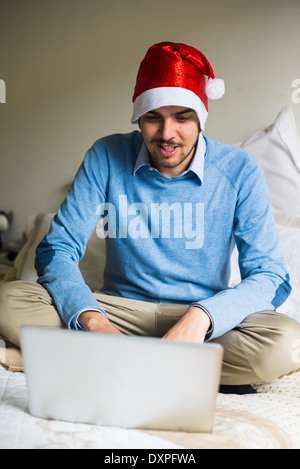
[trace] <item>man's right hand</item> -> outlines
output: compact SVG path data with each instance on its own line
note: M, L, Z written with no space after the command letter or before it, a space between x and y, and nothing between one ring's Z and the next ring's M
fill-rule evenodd
M88 331L109 334L116 334L123 335L109 320L103 313L95 311L86 311L81 313L78 318L78 322L84 329Z

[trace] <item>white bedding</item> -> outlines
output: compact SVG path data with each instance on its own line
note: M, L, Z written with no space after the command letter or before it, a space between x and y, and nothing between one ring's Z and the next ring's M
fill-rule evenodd
M171 432L150 432L109 427L45 420L33 417L29 413L27 407L27 393L24 373L9 372L0 367L0 449L135 449L162 449L167 450L185 448L189 449L210 448L218 449L222 448L243 449L300 449L300 373L294 374L261 386L257 386L258 394L241 396L218 394L214 430L212 434L194 434Z
M142 448L177 448L178 445L140 431L109 427L102 427L94 425L76 424L65 422L45 420L33 417L29 413L27 407L27 395L25 377L24 373L15 373L7 371L0 367L0 449L48 449L52 448L67 449L94 449L105 448L114 449L133 448L137 449Z

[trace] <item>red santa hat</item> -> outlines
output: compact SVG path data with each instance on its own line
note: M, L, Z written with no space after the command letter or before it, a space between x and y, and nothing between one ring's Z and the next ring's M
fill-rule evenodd
M215 77L214 72L207 58L198 50L193 47L181 43L163 42L154 45L149 49L139 68L133 99L134 110L131 121L134 125L141 116L150 111L160 107L173 105L187 107L193 109L198 115L202 131L208 114L208 98L213 99L218 99L222 97L225 91L224 81Z

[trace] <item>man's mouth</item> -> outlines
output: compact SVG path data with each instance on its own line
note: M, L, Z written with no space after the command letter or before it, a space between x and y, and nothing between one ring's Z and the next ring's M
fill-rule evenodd
M170 144L162 144L158 143L158 147L160 148L161 153L165 156L172 156L175 152L178 147L178 145Z
M159 145L163 150L168 151L173 151L176 147L177 149L177 145Z

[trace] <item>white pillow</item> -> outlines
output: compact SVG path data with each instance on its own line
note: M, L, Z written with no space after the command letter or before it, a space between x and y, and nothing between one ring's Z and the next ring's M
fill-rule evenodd
M47 233L49 232L51 221L54 215L53 213L46 213L44 214L32 215L27 218L26 223L26 228L25 232L27 240L25 244L14 261L15 274L16 280L37 281L37 273L34 267L35 257L35 253L37 246ZM95 230L87 244L85 255L79 263L79 268L86 283L92 291L99 290L103 284L103 273L105 266L105 239L98 237ZM103 227L102 220L97 227L97 234Z
M25 229L26 242L15 259L14 263L16 280L37 281L37 274L34 265L36 248L39 243L48 232L50 228L51 221L54 215L53 213L44 213L46 214L31 215L27 217Z
M290 275L290 282L292 286L292 292L284 304L276 310L279 312L285 314L299 322L300 322L300 218L292 217L280 214L275 214L275 219L282 249L285 258L287 269ZM231 276L229 286L232 287L240 282L241 280L238 264L238 252L235 246L231 259Z
M298 138L296 125L294 115L290 105L281 111L272 125L264 130L257 131L244 142L239 143L238 146L244 149L256 157L259 161L263 168L266 180L270 191L274 212L281 213L285 213L296 217L300 217L300 142Z

